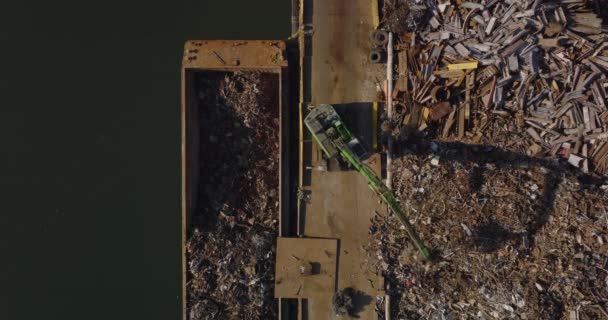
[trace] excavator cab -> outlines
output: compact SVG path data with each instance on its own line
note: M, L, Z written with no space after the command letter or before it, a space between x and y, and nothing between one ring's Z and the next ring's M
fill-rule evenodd
M357 157L359 160L363 160L368 157L368 153L358 139L352 135L352 134L346 127L342 121L335 121L334 125L339 133L342 140L348 147Z
M367 151L359 141L359 140L353 137L353 139L348 142L348 146L359 159L360 160L365 160L369 155Z
M337 156L342 148L348 147L359 160L365 160L369 155L367 151L356 137L355 138L341 120L332 105L322 104L312 109L305 119L304 122L309 129L315 139L326 155L327 159L331 159Z

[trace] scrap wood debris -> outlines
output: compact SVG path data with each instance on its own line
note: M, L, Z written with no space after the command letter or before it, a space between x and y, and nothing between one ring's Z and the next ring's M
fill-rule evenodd
M273 75L253 72L215 73L208 72L198 75L197 84L199 103L199 120L201 145L197 207L192 218L193 227L186 246L188 275L187 284L189 320L210 319L276 319L277 307L273 297L275 246L277 231L279 188L278 184L279 124L277 102L278 96L273 81Z
M564 0L560 1L518 0L457 1L441 0L386 0L381 28L395 33L396 71L397 79L392 93L398 111L384 128L403 138L414 133L445 140L455 140L481 144L490 144L533 156L560 158L587 173L608 174L608 107L606 97L608 62L608 44L604 16L607 1ZM385 45L384 41L375 45Z
M534 158L488 146L467 145L462 143L412 142L398 146L394 166L393 184L402 204L410 213L410 220L430 247L435 249L438 257L437 262L424 264L419 261L415 248L394 217L378 214L374 217L370 231L371 237L368 253L378 258L377 272L385 277L387 293L392 296L392 319L607 319L608 312L608 180L591 177L555 160ZM384 315L384 306L378 305L379 316Z
M561 1L520 0L496 1L386 0L380 29L394 33L396 58L394 91L389 93L395 102L393 116L378 127L386 136L396 137L395 152L392 164L392 183L403 207L410 212L410 219L426 243L436 250L437 262L424 264L417 260L414 248L394 217L378 214L373 218L368 253L378 258L377 272L385 277L394 319L608 319L608 182L608 108L606 101L608 54L605 23L606 1L565 0ZM412 3L428 17L410 23ZM379 317L384 313L384 306L378 305ZM385 46L384 42L375 41L375 46Z

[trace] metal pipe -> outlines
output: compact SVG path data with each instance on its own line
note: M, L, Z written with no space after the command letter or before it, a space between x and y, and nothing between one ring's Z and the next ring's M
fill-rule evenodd
M303 187L303 180L304 172L303 168L304 160L304 142L303 117L304 91L303 84L305 79L302 70L304 70L304 54L306 51L304 37L306 36L302 33L298 37L299 64L298 65L300 71L299 76L298 119L299 131L299 161L298 186L301 191ZM294 29L293 16L292 19L292 32L298 32L303 23L304 17L304 0L294 0L292 6L292 12L297 12L298 16L297 26ZM303 226L301 225L302 203L298 198L297 205L297 236L302 237ZM302 319L302 314L304 307L303 299L299 298L297 300L297 307L296 311L298 319ZM297 6L297 11L293 9Z
M305 102L304 86L305 79L303 70L305 70L305 61L304 56L306 49L305 35L303 33L298 35L298 54L299 58L298 67L300 71L299 74L299 81L298 112L299 146L298 186L299 190L303 190L304 164L304 131L303 126L304 112L303 110ZM301 238L303 231L303 226L301 222L302 206L302 202L298 199L296 207L297 207L297 236ZM298 21L298 28L303 24L304 18L304 0L299 0Z
M385 315L384 319L386 320L390 320L390 295L386 294L385 297Z
M387 57L387 113L390 124L392 122L393 112L393 100L392 96L393 88L393 36L392 32L388 32ZM392 189L392 175L391 168L392 164L393 146L393 142L392 131L388 138L387 166L386 185L389 189Z
M292 35L297 33L299 29L299 18L300 2L299 0L292 0L292 6L291 4L292 9L291 18L291 33Z

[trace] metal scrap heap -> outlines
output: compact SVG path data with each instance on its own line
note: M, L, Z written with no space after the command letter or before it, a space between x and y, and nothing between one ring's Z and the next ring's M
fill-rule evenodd
M201 174L198 185L197 208L192 217L193 230L187 241L187 270L188 320L237 319L277 319L277 304L273 296L274 278L275 242L278 233L279 177L279 117L276 105L279 90L274 90L272 74L253 72L205 72L197 76L198 108L202 147L199 161Z
M402 207L410 213L411 222L438 259L434 263L422 264L415 259L415 248L391 214L378 213L372 220L368 253L377 259L376 270L385 277L392 319L608 319L608 106L606 100L608 57L604 1L564 0L560 1L510 0L465 1L385 0L379 28L372 37L375 46L370 57L374 63L388 62L395 88L384 96L393 100L392 116L379 126L384 136L394 138L390 181ZM391 67L387 56L388 31L393 32L395 65ZM413 21L410 9L415 5L427 18ZM384 315L384 301L379 301L377 311Z
M531 157L487 146L473 146L460 143L418 142L402 147L393 164L394 176L393 185L403 207L411 212L410 219L427 245L435 251L437 261L424 265L416 258L417 250L391 215L377 214L369 231L371 236L368 252L377 259L376 270L385 277L386 291L391 297L392 319L573 319L608 319L608 182L592 182L577 169L550 160ZM377 308L384 315L384 305Z
M608 173L608 108L606 97L608 62L608 44L602 18L594 9L599 2L579 0L555 1L511 0L505 1L386 1L381 28L395 33L397 54L396 81L392 95L395 102L395 115L386 128L402 138L415 133L435 138L493 145L532 156L561 158L585 172ZM415 8L424 19L413 21L411 8Z

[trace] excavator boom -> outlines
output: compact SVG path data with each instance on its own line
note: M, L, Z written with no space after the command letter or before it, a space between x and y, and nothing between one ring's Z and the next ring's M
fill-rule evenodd
M343 160L347 162L365 178L369 186L381 199L400 220L413 243L415 244L423 258L427 260L431 260L431 254L429 250L420 239L408 219L406 213L400 205L393 193L371 169L362 161L367 155L367 153L361 144L351 133L341 120L334 108L330 105L324 104L313 108L309 115L305 118L304 122L316 141L320 146L328 159L340 156Z

